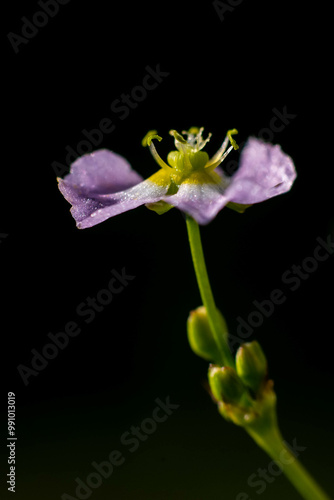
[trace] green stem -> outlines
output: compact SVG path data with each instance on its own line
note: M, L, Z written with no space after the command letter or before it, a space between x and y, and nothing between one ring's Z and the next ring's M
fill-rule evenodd
M186 220L191 253L199 289L203 304L206 309L210 326L217 344L221 353L222 359L222 364L226 366L234 367L235 365L233 358L228 345L225 341L220 330L220 323L216 306L210 284L206 267L198 223L188 215Z
M284 442L282 437L278 428L274 401L276 401L276 395L273 401L268 397L268 404L263 406L263 410L262 415L253 422L249 424L242 424L247 432L253 439L281 468L286 476L305 500L331 500L328 496L305 469ZM204 257L199 228L197 222L188 215L186 220L191 253L199 289L203 304L206 309L210 326L214 336L216 343L220 350L222 365L235 367L235 363L227 343L221 331L219 318L209 280Z
M285 443L277 427L272 425L265 433L262 428L261 432L245 428L247 431L254 440L280 467L286 476L303 498L305 500L330 500L330 498L318 484L298 460Z

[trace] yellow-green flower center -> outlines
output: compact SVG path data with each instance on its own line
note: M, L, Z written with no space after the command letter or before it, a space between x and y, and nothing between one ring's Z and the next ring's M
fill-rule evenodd
M170 152L167 157L167 163L163 161L157 152L155 147L152 141L156 138L159 142L163 139L158 135L156 130L149 131L144 138L142 142L142 146L149 146L150 151L162 170L150 177L150 180L160 185L168 185L168 194L176 194L177 190L181 183L186 182L199 182L199 178L203 178L203 182L207 182L208 176L224 159L232 149L239 149L232 135L238 133L236 129L229 130L223 143L215 155L210 159L208 154L202 150L211 137L210 133L206 139L202 138L203 128L192 127L187 131L183 131L182 135L175 130L169 132L174 138L176 150ZM226 151L229 141L231 144L230 148ZM200 172L205 175L199 177Z

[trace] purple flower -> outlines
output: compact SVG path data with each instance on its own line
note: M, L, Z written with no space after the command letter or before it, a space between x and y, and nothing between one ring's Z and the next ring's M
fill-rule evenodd
M145 180L131 168L130 164L120 155L104 149L82 156L73 163L69 174L63 179L58 178L59 188L66 200L72 204L71 212L79 229L91 227L111 217L143 205L159 213L164 213L172 207L176 207L193 217L199 224L208 224L227 203L241 211L248 206L289 191L296 177L296 173L292 159L281 151L280 145L272 145L252 137L248 139L241 153L238 171L231 177L226 176L219 166L233 148L239 148L231 135L238 132L234 129L229 131L222 145L214 156L210 159L207 153L202 150L210 138L211 134L203 141L202 136L203 129L193 127L182 135L172 129L170 133L174 138L176 150L169 153L166 162L159 156L152 141L162 139L153 131L149 132L143 140L143 145L148 147L161 169ZM231 146L226 150L230 141Z

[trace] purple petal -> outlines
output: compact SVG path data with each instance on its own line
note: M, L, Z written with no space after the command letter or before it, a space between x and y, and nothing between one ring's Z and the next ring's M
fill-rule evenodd
M110 217L131 209L145 203L155 201L163 195L166 191L152 182L143 181L142 177L133 170L128 162L122 156L107 150L100 150L91 154L85 155L77 160L72 164L70 173L63 179L58 179L60 190L67 201L72 204L71 212L79 228L91 227Z
M124 190L137 184L144 179L139 174L133 170L125 158L113 152L103 149L78 158L71 166L70 173L64 179L67 183L80 190L80 193L89 195L96 194L109 194Z
M255 138L250 137L247 142L241 153L240 165L235 175L232 177L230 185L226 191L226 195L232 202L243 204L252 204L260 202L275 196L289 191L297 175L295 169L292 159L282 151L280 146L267 143Z
M226 186L225 182L214 172L210 174L202 172L190 177L187 182L183 182L180 186L178 191L175 195L163 197L164 201L178 208L194 218L199 224L204 225L208 224L229 201L224 193Z
M155 183L148 179L126 190L117 193L106 195L93 195L90 198L81 194L77 188L71 185L65 180L59 180L59 188L64 196L72 205L71 212L76 222L79 229L91 227L100 223L109 218L148 203L153 203L162 199L168 189L168 185L163 185Z

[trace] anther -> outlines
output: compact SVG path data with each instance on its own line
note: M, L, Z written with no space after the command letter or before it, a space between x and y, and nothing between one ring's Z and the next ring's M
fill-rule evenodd
M142 144L144 147L149 146L150 151L153 157L160 167L170 172L172 169L169 165L164 162L157 152L155 147L152 141L153 139L157 139L159 142L163 139L161 137L157 135L157 131L155 130L151 130L153 131L149 131L143 139Z

